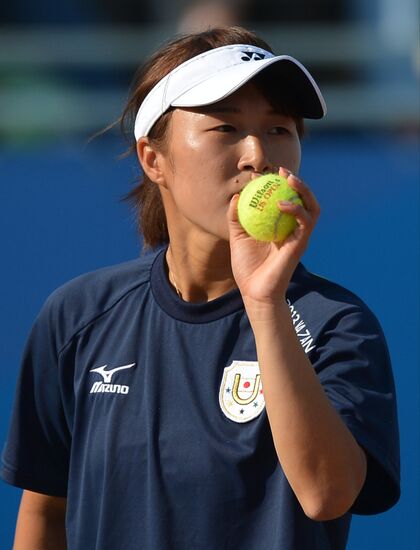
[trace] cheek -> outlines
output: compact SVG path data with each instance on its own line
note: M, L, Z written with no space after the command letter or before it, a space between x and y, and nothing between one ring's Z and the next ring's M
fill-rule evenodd
M279 147L276 152L276 165L285 167L295 174L298 174L300 166L301 160L301 149L299 141L295 141L291 142L283 143L283 146Z
M294 174L298 174L300 169L301 159L301 150L299 146L299 149L295 154L293 161L293 167L292 171Z
M173 179L177 187L181 186L186 193L195 194L195 189L200 189L200 193L206 197L210 197L216 193L218 188L217 181L223 188L223 183L232 176L233 156L226 147L219 147L209 140L200 140L187 135L175 145L172 150L172 169Z
M178 154L174 157L172 171L170 179L168 183L168 189L178 207L190 209L196 207L199 211L203 205L211 208L215 198L222 189L223 185L217 185L218 181L221 179L214 162L209 161L208 153L204 155L199 152L185 149L180 155Z

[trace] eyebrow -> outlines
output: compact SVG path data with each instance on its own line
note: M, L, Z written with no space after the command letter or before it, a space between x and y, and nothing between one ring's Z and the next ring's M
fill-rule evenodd
M237 114L241 112L239 108L229 105L225 105L212 104L208 105L197 107L203 114L213 114L211 113L218 114ZM269 115L279 115L286 118L289 116L277 109L272 108L266 113Z
M238 113L241 111L237 107L225 105L221 105L211 104L210 105L206 105L198 107L198 109L204 113Z

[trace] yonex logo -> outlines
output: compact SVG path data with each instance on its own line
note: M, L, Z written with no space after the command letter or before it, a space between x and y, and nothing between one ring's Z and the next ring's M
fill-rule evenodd
M241 57L241 61L261 60L265 58L265 54L254 52L240 52L245 56Z
M135 363L121 366L109 370L105 370L106 365L90 370L90 372L95 372L101 375L104 381L96 381L91 388L90 393L113 393L128 394L129 390L129 386L125 385L111 383L113 376L116 372L134 367Z

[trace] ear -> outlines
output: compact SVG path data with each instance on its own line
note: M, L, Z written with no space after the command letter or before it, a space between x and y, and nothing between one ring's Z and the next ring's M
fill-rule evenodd
M139 160L144 172L150 180L165 187L165 179L163 169L165 163L163 155L154 149L150 143L147 137L142 137L137 141L137 145L136 147Z

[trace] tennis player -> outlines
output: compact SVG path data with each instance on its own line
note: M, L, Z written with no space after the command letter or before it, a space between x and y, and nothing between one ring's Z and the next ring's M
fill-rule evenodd
M299 61L287 55L274 55L267 44L250 31L231 26L179 37L156 52L137 74L121 122L130 132L144 175L130 196L138 208L140 227L147 252L138 259L81 276L56 290L47 300L35 322L25 349L8 439L3 454L1 477L24 490L16 530L15 550L264 550L342 550L346 546L352 514L375 514L390 509L399 499L399 454L395 388L385 339L375 316L357 296L342 287L307 271L300 261L319 216L320 208L312 190L299 177L304 118L321 119L326 113L325 101L313 77ZM281 173L302 198L305 206L279 202L279 211L296 216L298 229L282 244L254 242L242 229L237 219L237 195L250 180L271 171ZM339 178L331 188L339 200Z

